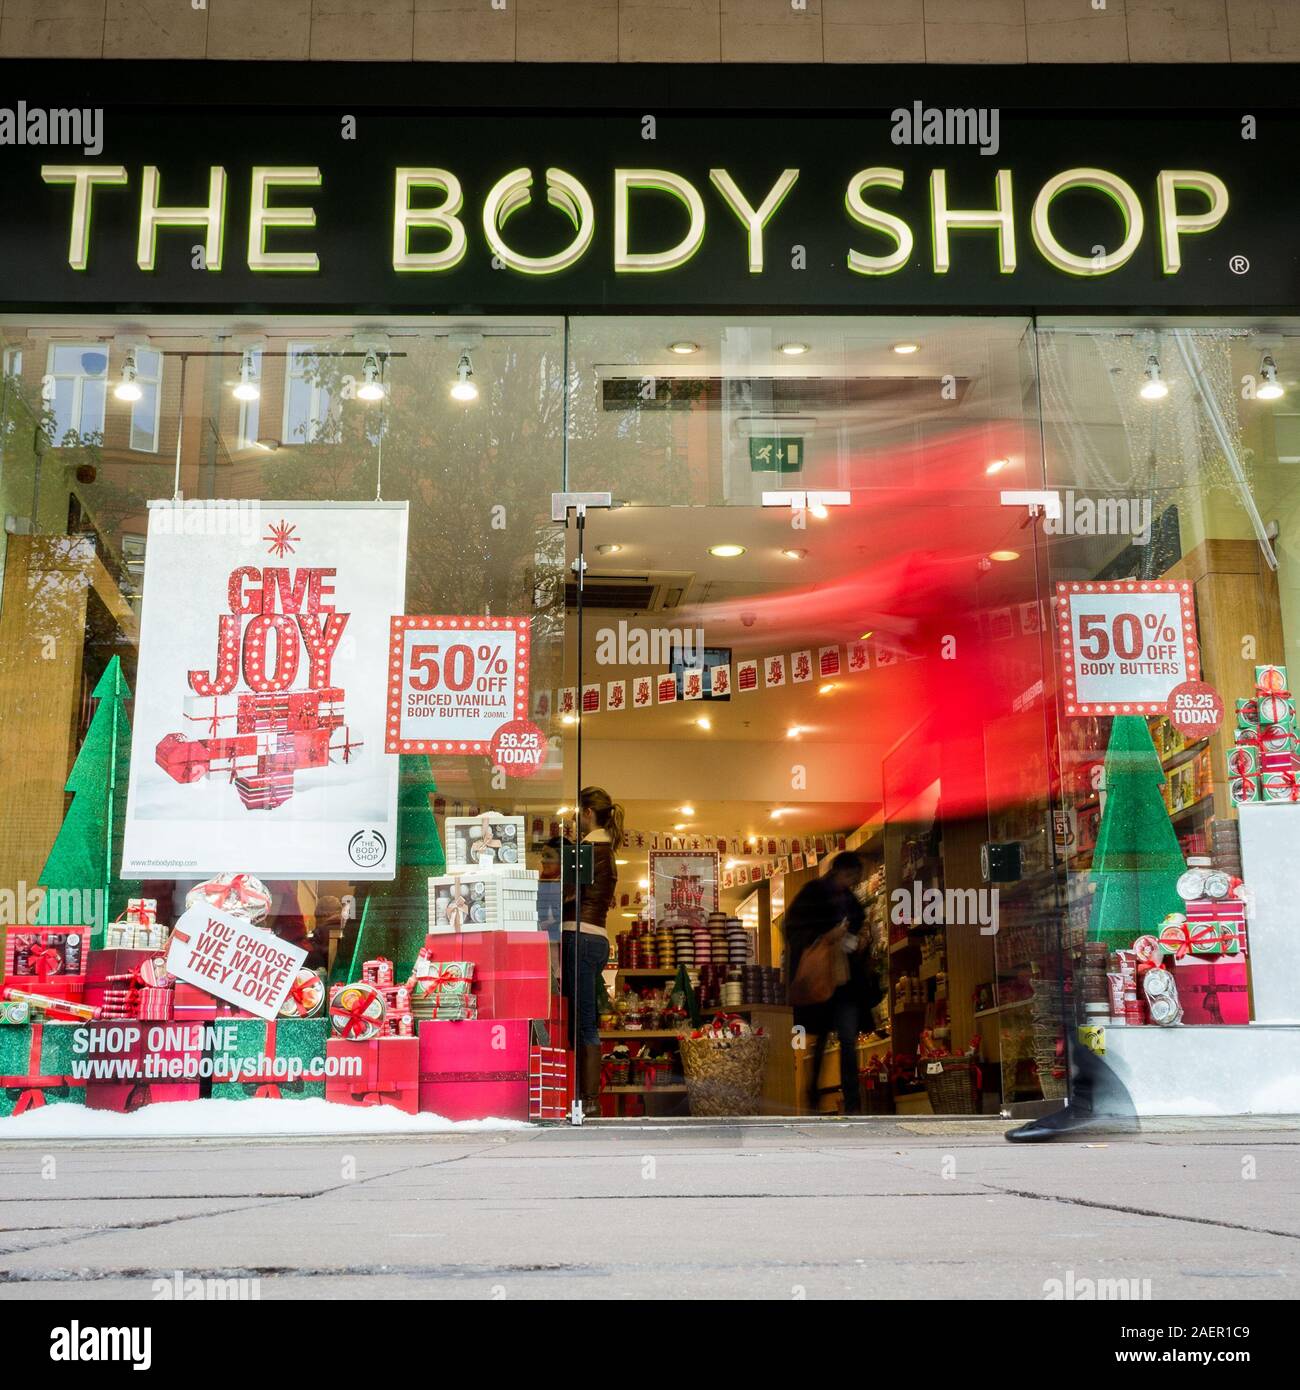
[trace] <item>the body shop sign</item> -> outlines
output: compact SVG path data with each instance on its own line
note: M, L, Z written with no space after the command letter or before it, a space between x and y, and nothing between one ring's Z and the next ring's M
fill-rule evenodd
M256 104L273 80L261 64L243 87L234 74L194 74L179 102L149 105L148 88L102 90L102 147L6 146L0 192L0 303L86 308L130 300L157 306L343 307L592 310L663 306L666 286L679 310L785 306L818 309L1107 306L1242 307L1276 299L1293 279L1300 192L1277 176L1300 134L1290 111L1272 112L1247 133L1223 83L1224 110L1187 113L1110 93L1080 109L1067 90L1016 105L1016 79L927 73L927 84L981 90L980 102L889 98L903 77L874 69L849 102L829 103L827 72L801 75L819 109L793 110L798 75L782 78L780 104L724 103L725 74L708 104L648 116L635 74L618 73L618 109L578 110L593 74L549 69L553 106L512 113L488 70L458 108L446 93L464 74L428 84L403 107L397 78L378 98L373 75L353 92L317 93L310 109ZM103 79L88 71L83 90Z

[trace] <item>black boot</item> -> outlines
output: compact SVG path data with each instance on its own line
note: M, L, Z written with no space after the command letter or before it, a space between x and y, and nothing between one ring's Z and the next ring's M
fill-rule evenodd
M1139 1128L1131 1100L1107 1064L1088 1048L1077 1044L1072 1038L1069 1042L1071 1082L1070 1101L1066 1106L1006 1132L1004 1137L1011 1142L1044 1142L1056 1138L1079 1138L1088 1132L1103 1133L1134 1132Z
M582 1045L579 1049L579 1094L582 1101L584 1118L599 1118L601 1113L600 1099L602 1054L600 1044L594 1045Z

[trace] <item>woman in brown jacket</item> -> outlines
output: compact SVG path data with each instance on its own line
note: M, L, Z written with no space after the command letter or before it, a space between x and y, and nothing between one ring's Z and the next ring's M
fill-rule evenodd
M609 960L609 944L605 921L617 887L616 853L623 841L624 811L601 787L582 788L579 798L579 823L583 842L593 846L593 882L582 887L580 911L575 907L576 895L572 884L565 886L562 932L562 989L569 1003L570 1035L577 1047L579 1089L585 1115L599 1114L601 1051L597 1010L597 980Z

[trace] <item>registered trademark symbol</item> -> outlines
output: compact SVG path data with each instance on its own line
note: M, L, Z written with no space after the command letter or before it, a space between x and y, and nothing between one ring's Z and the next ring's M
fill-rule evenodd
M1234 274L1241 275L1248 273L1250 267L1250 263L1247 257L1243 255L1235 255L1229 259L1229 268Z

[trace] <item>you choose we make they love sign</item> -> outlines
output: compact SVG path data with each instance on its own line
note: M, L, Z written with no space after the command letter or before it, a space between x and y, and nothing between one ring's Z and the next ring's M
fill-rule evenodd
M293 945L235 915L200 904L186 910L173 928L167 958L167 970L173 976L268 1021L275 1019L307 955L306 950Z

